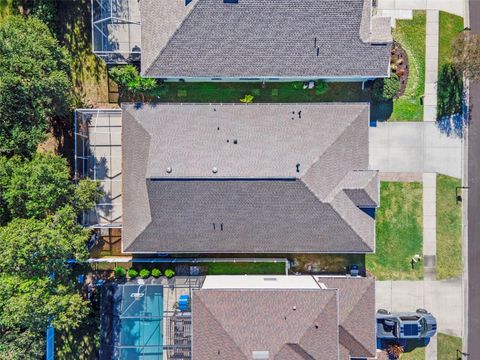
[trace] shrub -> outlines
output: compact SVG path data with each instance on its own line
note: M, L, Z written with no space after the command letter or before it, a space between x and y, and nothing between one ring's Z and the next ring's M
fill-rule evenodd
M138 272L134 269L132 268L128 270L128 275L130 278L134 278L138 276Z
M389 358L394 359L399 359L402 354L404 351L403 347L402 346L398 344L392 343L393 344L389 344L386 350L389 357Z
M116 278L123 278L125 277L127 272L126 271L124 267L119 266L114 269L114 274Z
M380 79L376 79L373 84L372 89L372 98L379 102L383 102L391 100L397 95L400 89L400 84L398 76L396 74L392 74L390 78Z
M315 94L317 95L321 95L327 92L328 90L328 85L326 82L322 81L317 81L315 89Z
M254 98L254 96L249 94L247 94L243 97L245 98L240 99L240 102L245 103L252 103Z
M166 269L164 273L164 275L168 278L172 278L175 274L175 272L171 269Z
M139 275L140 273L140 277L144 279L148 278L150 275L150 271L147 269L141 269Z
M162 273L159 269L155 268L153 270L152 268L151 274L153 277L158 278L162 275Z

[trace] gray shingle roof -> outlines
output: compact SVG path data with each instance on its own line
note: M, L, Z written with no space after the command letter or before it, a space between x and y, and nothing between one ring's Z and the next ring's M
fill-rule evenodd
M199 360L230 359L252 359L252 351L269 351L269 359L281 360L308 359L337 360L339 351L338 332L337 291L332 290L212 290L194 290L192 301L192 358Z
M340 353L344 354L340 359L349 359L348 354L352 357L375 357L376 352L375 321L375 280L372 278L363 278L321 277L317 280L323 283L329 288L335 288L339 290L339 331Z
M368 104L302 104L206 105L159 104L142 106L124 105L123 110L123 247L126 252L221 252L225 253L282 252L371 252L374 246L374 221L357 206L375 206L378 202L378 174L374 171L353 171L368 169Z
M192 304L192 319L193 333L192 354L194 359L251 359L252 350L269 351L269 359L282 360L338 359L347 360L351 357L366 358L375 357L376 352L375 325L375 280L371 278L322 277L316 279L318 283L323 283L328 289L309 290L295 289L284 290L266 289L202 289L193 291Z
M185 0L141 0L142 36L142 75L154 77L309 77L313 78L330 77L379 77L388 75L391 35L388 19L372 17L370 0L241 0L236 4L226 4L221 0L194 0L185 7Z

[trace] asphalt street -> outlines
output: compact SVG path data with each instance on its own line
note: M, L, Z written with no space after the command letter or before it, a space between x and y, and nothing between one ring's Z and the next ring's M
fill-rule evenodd
M468 184L470 188L467 192L468 200L468 274L469 278L468 283L468 343L467 350L469 354L468 359L475 360L480 359L480 82L470 84L471 114L471 121L468 133ZM470 24L471 32L480 33L480 0L469 0Z

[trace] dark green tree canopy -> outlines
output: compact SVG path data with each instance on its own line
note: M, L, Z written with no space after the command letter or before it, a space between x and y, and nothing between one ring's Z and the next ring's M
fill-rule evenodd
M70 76L70 64L71 60L65 49L61 47L48 28L43 22L33 17L26 19L19 16L12 16L0 21L0 120L0 155L30 155L35 151L38 144L43 140L50 121L54 118L67 115L70 110L72 87Z
M55 213L66 205L71 205L78 214L93 207L102 195L99 182L90 180L80 180L76 188L70 178L70 171L67 163L64 158L50 154L36 154L31 160L14 157L10 159L0 158L0 225L5 224L12 218L31 218L42 219Z

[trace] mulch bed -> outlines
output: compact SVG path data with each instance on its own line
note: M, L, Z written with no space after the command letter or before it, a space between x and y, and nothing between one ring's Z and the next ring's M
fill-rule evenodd
M406 87L409 72L408 57L406 52L401 46L398 42L394 42L391 53L391 66L392 70L398 77L400 81L400 89L396 97L397 98L403 95Z

